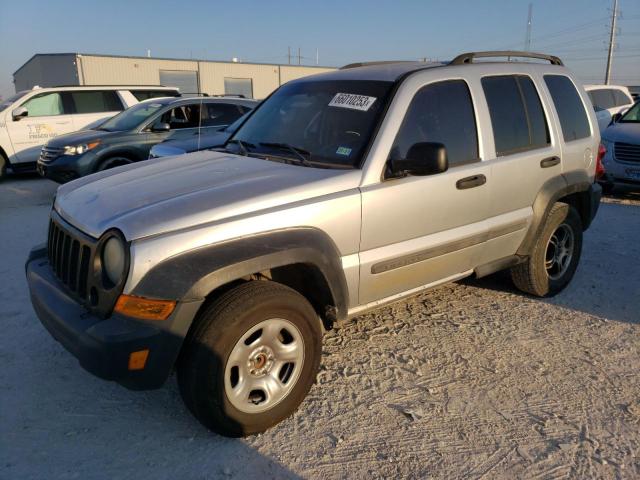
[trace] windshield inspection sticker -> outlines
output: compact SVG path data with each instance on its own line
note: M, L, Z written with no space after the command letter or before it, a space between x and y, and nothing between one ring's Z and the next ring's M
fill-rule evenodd
M337 93L333 98L329 104L329 106L358 110L363 111L367 111L372 106L376 99L376 97L372 97L361 95L345 93Z
M336 149L336 154L345 156L349 156L352 150L351 148L343 147L338 147L337 151Z

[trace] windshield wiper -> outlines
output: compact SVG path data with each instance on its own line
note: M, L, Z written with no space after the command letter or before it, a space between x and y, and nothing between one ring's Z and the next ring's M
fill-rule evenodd
M246 156L248 156L250 150L246 147L255 148L255 145L247 142L244 142L238 139L232 139L227 142L227 144L235 144L239 146L241 155ZM226 145L225 148L226 150Z
M267 142L260 142L259 144L263 146L282 149L285 149L293 153L300 161L300 163L306 166L312 166L306 156L310 156L310 152L299 147L295 147L287 143Z

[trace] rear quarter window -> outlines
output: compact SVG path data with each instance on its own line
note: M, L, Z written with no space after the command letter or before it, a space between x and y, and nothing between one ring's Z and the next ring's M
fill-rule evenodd
M561 125L564 141L567 142L589 137L591 133L588 118L582 101L574 84L568 77L561 75L545 75L544 79L553 101Z
M620 106L627 105L633 103L632 99L627 96L623 91L619 90L614 90L613 93L614 94L615 106Z

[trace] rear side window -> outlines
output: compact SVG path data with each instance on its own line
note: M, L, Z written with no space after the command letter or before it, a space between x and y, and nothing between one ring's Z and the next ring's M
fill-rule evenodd
M223 127L232 123L243 115L247 109L239 105L220 103L211 103L206 105L206 109L203 109L202 126L205 127L217 127L215 126Z
M615 106L620 106L627 105L633 103L632 99L629 98L625 93L620 90L613 90L614 98L615 102Z
M497 156L502 156L514 153L547 146L550 142L548 127L539 97L532 81L529 77L517 75L486 77L482 79L483 90L488 104L492 125Z
M114 91L73 91L68 93L70 94L74 107L75 113L80 114L99 113L104 112L123 111L123 106L116 92Z
M477 133L473 106L471 96L467 84L461 80L450 80L427 85L417 92L410 105L393 145L390 155L391 159L401 159L406 158L408 151L415 143L426 142L442 143L446 148L450 167L479 160Z
M175 90L131 90L132 95L139 101L147 100L151 98L172 97L176 97L180 96L179 92Z
M590 136L590 130L589 123L585 109L580 97L573 83L568 77L560 75L545 75L544 79L550 93L559 117L564 139L567 142L578 139L585 138Z
M616 106L616 102L614 96L614 91L611 89L598 89L589 91L588 94L592 101L593 105L601 108L606 109L612 108Z

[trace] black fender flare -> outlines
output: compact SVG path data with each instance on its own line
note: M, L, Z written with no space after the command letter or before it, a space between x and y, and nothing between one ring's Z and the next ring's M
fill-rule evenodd
M334 302L336 319L346 318L348 303L348 289L342 266L341 256L335 244L327 234L317 228L307 227L300 227L271 231L243 237L191 250L172 257L153 267L140 281L131 293L143 297L173 299L181 301L201 300L218 287L252 274L274 268L297 264L305 264L314 266L323 274Z
M564 173L549 179L543 184L534 201L533 206L533 215L532 222L516 254L519 256L529 256L533 247L537 237L544 225L544 221L552 207L558 200L568 195L580 192L588 192L593 182L585 170L575 170L573 171Z

